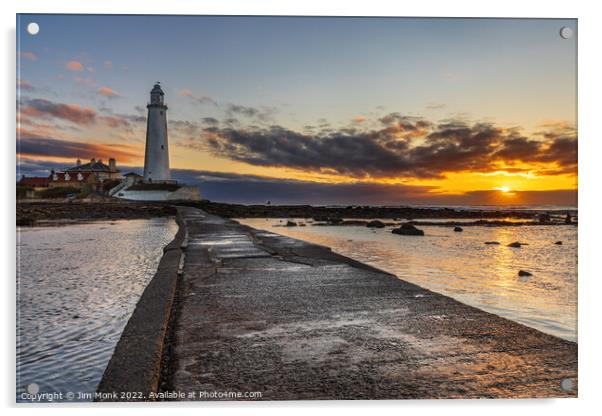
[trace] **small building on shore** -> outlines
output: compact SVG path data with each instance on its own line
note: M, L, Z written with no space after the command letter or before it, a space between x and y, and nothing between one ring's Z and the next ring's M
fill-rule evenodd
M21 178L17 183L17 198L36 198L36 192L47 190L49 186L49 177L27 177L23 174Z
M119 180L123 178L123 176L117 167L115 158L111 158L108 160L108 164L103 163L102 159L98 159L92 158L88 163L82 164L80 159L77 159L75 166L65 169L65 172L70 174L77 173L93 173L98 181L111 180Z
M49 175L45 177L26 177L24 174L16 184L25 189L25 195L32 198L36 198L36 192L54 188L73 188L80 191L91 192L103 192L106 184L112 186L111 183L116 183L125 178L117 167L115 158L110 158L107 165L100 159L92 158L88 163L82 164L80 159L77 160L74 166L66 168L60 171L51 170Z
M124 175L124 180L127 184L132 185L134 185L143 182L144 177L141 175L134 172L130 172Z
M23 174L21 178L18 182L17 185L30 188L36 191L41 190L47 189L49 186L49 177L27 177Z
M92 191L97 187L99 181L93 172L56 172L52 171L48 179L48 187L50 188L67 187L81 189L88 185Z
M80 189L87 189L90 191L103 191L103 184L110 181L117 181L122 180L123 176L117 167L115 158L110 158L107 165L100 159L92 158L88 163L82 164L80 159L77 159L75 166L67 168L62 171L52 171L48 179L48 188L65 187L70 187Z

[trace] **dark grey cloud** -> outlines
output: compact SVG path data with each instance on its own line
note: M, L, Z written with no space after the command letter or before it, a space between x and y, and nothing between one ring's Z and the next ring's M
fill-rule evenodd
M112 108L103 106L99 108L99 112L106 115L120 118L127 122L134 124L146 124L146 115L138 114L119 113L115 113ZM135 111L138 112L139 107L135 107Z
M520 162L556 163L558 169L547 170L548 174L570 172L577 165L577 137L575 131L541 132L530 138L521 136L518 129L504 129L489 123L479 123L469 124L460 120L448 120L438 125L417 117L407 117L395 112L381 118L382 128L374 130L365 130L349 127L315 133L307 129L300 133L280 126L239 128L235 127L205 129L204 141L211 152L219 156L259 166L282 167L346 175L357 178L402 177L441 178L448 172L470 171L487 172L499 169L495 162L503 162L511 167Z
M146 123L146 117L140 115L128 114L114 113L112 109L107 107L100 107L98 112L90 108L82 107L76 104L66 104L38 98L34 99L28 99L26 98L21 100L20 114L24 123L29 124L40 119L52 119L56 121L66 120L72 123L67 127L77 130L77 127L86 127L93 124L103 124L117 131L125 131L132 132L135 125L142 125Z
M217 118L209 117L205 117L201 119L201 120L203 124L211 126L216 126L219 124L219 120L215 119Z
M105 124L109 127L123 131L127 131L131 132L133 129L130 123L126 118L119 116L98 116L98 120Z
M432 123L422 118L423 117L403 115L397 112L393 112L378 119L382 124L389 126L393 125L410 131L416 130L420 128L430 127Z
M209 96L200 96L198 97L194 97L197 103L202 104L200 105L209 104L214 106L218 106L218 102L216 100Z
M52 117L64 120L67 120L76 124L81 124L85 125L93 123L96 118L96 112L89 108L83 108L79 105L69 104L57 103L44 99L30 99L28 100L24 100L20 109L21 113L27 116L48 118Z
M195 103L200 105L204 105L209 104L217 107L220 104L214 98L206 95L197 95L186 89L184 89L179 92L179 95L183 97L187 97Z
M565 127L563 128L554 128L550 130L538 132L535 139L528 138L523 136L513 136L504 141L504 146L494 154L497 157L513 161L525 162L554 163L558 165L558 169L546 170L541 173L552 174L576 173L578 157L578 141L575 129L571 127Z
M17 153L22 156L41 156L52 157L73 158L74 160L78 158L84 159L93 158L115 158L119 160L126 161L139 157L129 146L113 144L94 144L83 142L67 141L49 137L38 136L32 134L24 133L19 135L17 143Z
M354 176L366 176L370 173L383 174L389 171L402 171L409 168L408 161L397 156L366 135L346 135L342 133L325 137L319 137L303 134L278 126L273 126L267 129L253 130L222 129L212 137L208 138L207 142L214 152L220 155L255 165L266 166L288 167L315 170L331 169L339 173Z
M523 161L525 159L531 158L539 153L539 149L542 144L538 141L529 139L525 137L511 137L506 140L502 149L496 151L495 156L499 158L506 159Z
M224 124L228 125L229 126L236 126L240 125L240 122L237 118L231 117L224 119Z
M241 116L252 119L265 122L270 120L275 112L275 108L264 106L258 107L254 107L236 104L228 104L226 108L226 115L230 117Z
M65 163L46 161L35 160L26 158L19 158L17 165L17 180L22 176L20 175L30 176L45 177L49 175L52 170L59 171L72 166L73 165L66 165Z
M124 114L120 114L120 116L132 123L139 124L146 124L147 118L148 117L140 115Z
M173 120L169 122L169 126L170 130L175 131L184 135L189 136L197 136L201 131L202 126L198 123L185 120Z
M227 110L229 113L242 115L248 117L254 117L259 114L259 110L255 108L251 107L244 106L242 105L230 104Z

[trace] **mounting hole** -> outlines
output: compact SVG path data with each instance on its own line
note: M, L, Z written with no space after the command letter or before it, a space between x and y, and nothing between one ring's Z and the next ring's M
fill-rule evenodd
M564 39L570 39L573 35L573 29L569 27L565 26L560 29L560 36Z
M563 378L560 384L563 391L572 391L573 389L573 382L571 379L567 378L564 379Z
M39 25L35 22L30 22L27 26L27 32L31 35L37 35L39 32Z
M27 392L32 395L36 395L39 391L39 385L36 383L32 383L27 386Z

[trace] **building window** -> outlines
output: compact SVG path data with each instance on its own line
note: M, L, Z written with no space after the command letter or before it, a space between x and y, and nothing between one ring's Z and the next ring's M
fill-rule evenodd
M164 145L161 145L161 149L163 150L164 149Z

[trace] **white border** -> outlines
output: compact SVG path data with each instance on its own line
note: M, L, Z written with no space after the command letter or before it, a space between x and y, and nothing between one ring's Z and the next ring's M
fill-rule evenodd
M14 278L15 274L14 199L15 155L15 13L108 13L131 14L186 14L299 15L491 17L555 17L579 19L579 184L579 219L581 224L579 234L579 399L555 400L454 401L330 402L210 403L190 405L176 404L176 411L194 414L244 411L251 414L300 414L342 411L348 414L416 412L422 414L502 415L510 413L543 411L549 415L578 414L592 409L597 405L600 373L600 309L602 290L602 273L596 260L601 256L598 243L601 235L599 212L602 208L600 164L600 99L602 91L600 87L601 61L600 55L602 16L597 9L594 1L554 0L543 2L528 2L524 0L508 0L495 2L460 0L425 0L408 2L340 0L335 1L319 0L232 0L210 1L162 0L131 0L118 2L109 0L52 0L24 0L9 2L0 2L3 34L2 51L2 78L5 94L0 110L3 123L2 154L4 202L1 207L4 224L1 257L6 271L3 275L4 310L2 348L3 370L0 379L0 395L4 406L10 407L9 413L31 412L32 407L14 406L15 318ZM45 405L36 407L45 414L57 414L91 412L100 414L109 411L105 406L83 408L71 406ZM165 404L151 406L131 405L110 405L110 412L147 413L163 414L170 411Z

